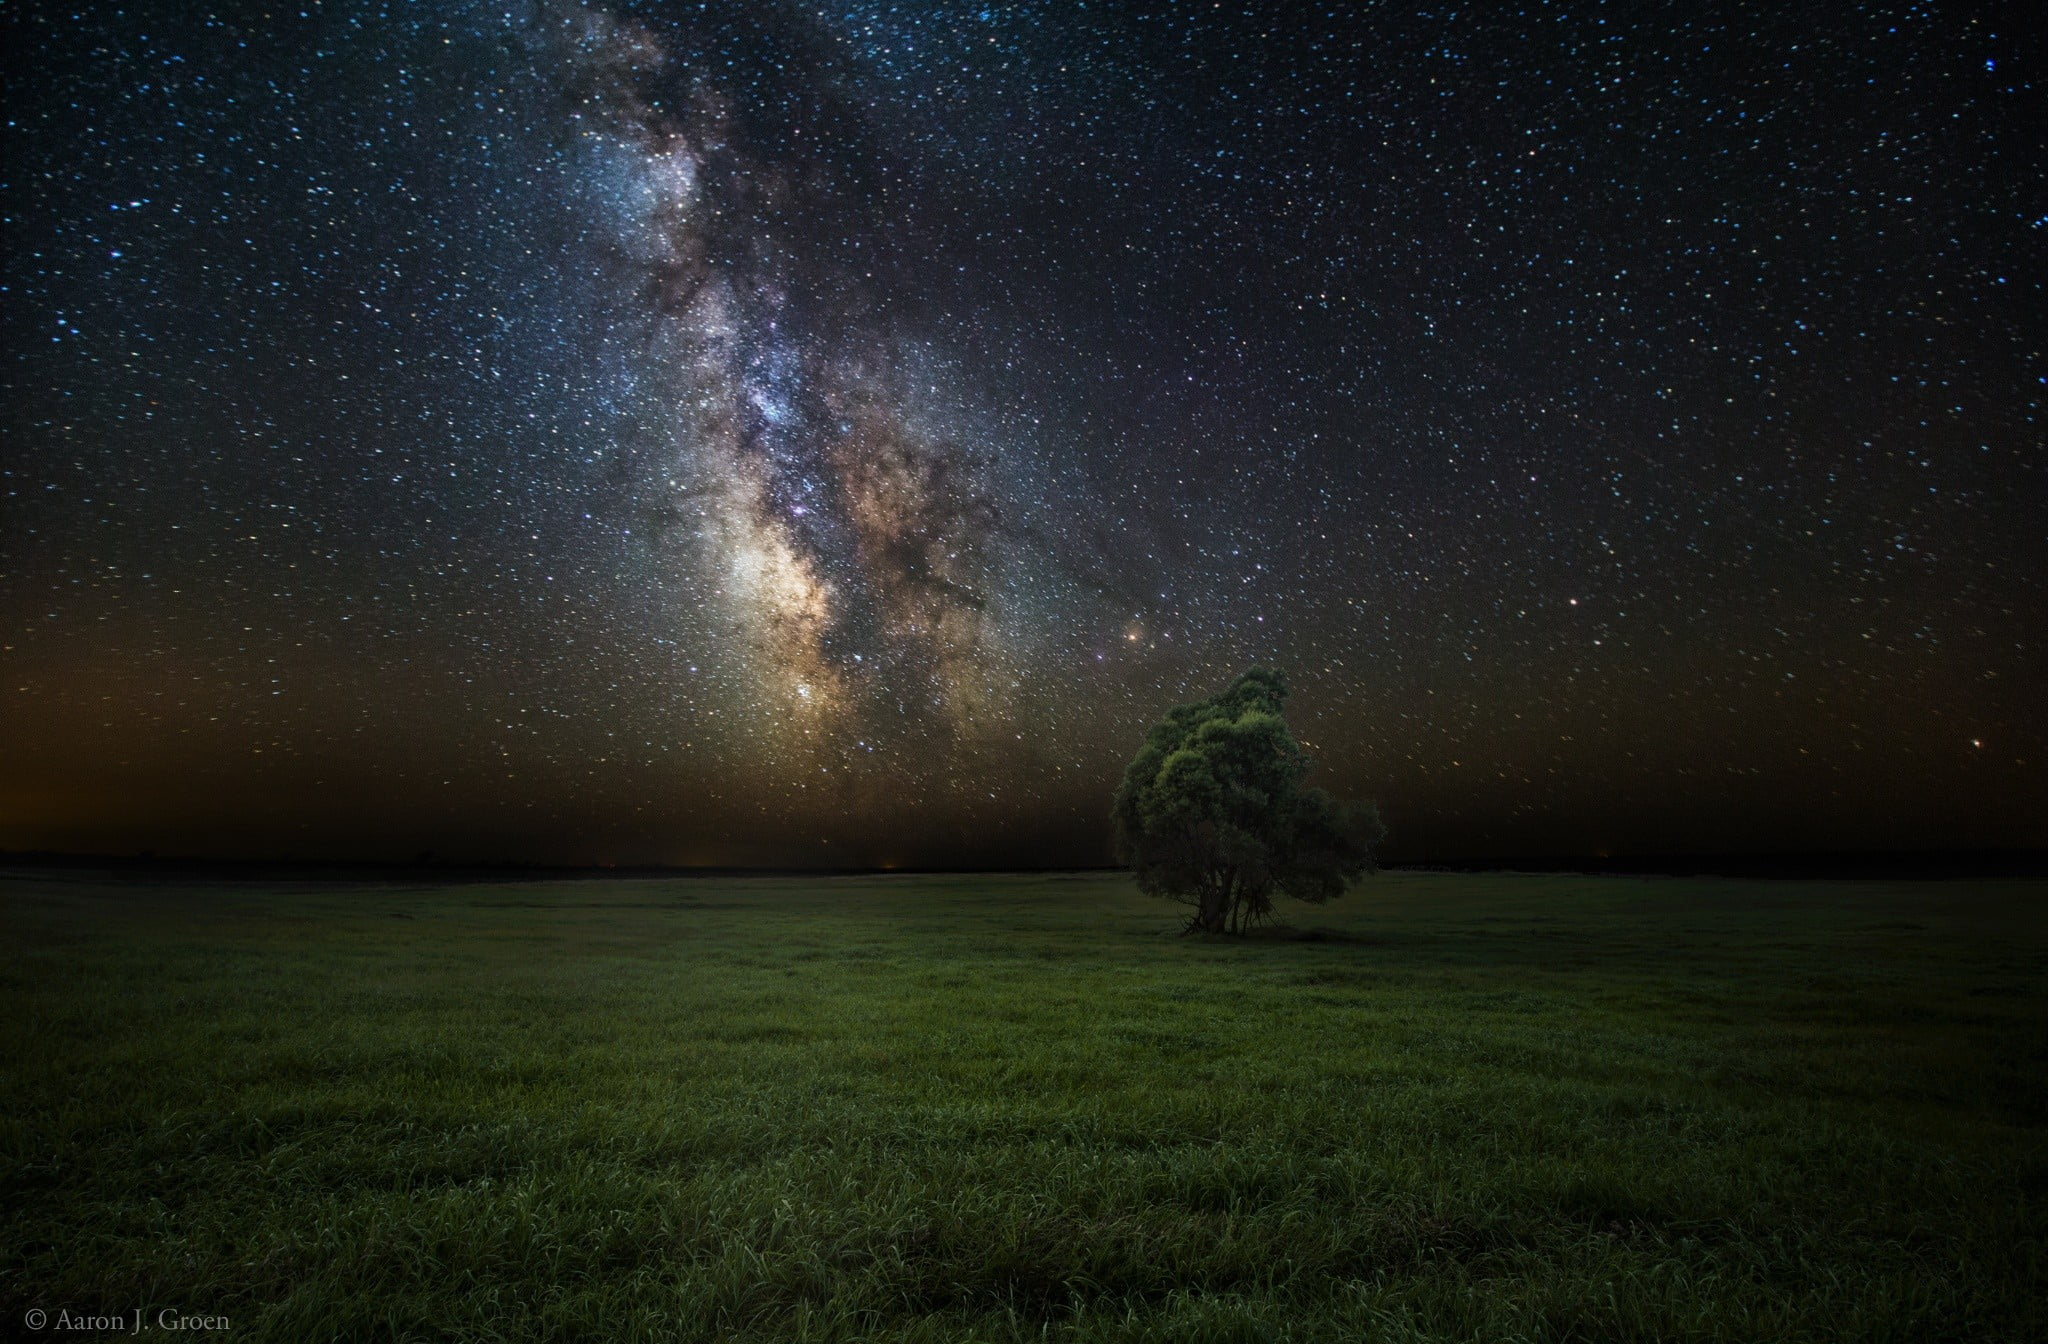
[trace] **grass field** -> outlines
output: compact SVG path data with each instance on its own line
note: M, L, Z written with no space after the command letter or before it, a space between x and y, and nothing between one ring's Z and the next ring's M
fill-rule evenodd
M0 1026L7 1105L0 1135L0 1335L24 1335L24 1312L220 1314L234 1339L971 1340L2048 1340L2048 884L2020 882L1837 883L1386 873L1332 907L1289 909L1297 934L1232 943L1177 938L1176 912L1110 875L534 882L440 886L119 882L34 874L5 881Z

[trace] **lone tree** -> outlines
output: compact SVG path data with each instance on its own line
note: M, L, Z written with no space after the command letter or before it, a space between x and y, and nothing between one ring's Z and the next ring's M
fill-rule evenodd
M1275 891L1319 905L1373 867L1372 847L1386 832L1371 803L1346 803L1301 782L1311 764L1280 716L1288 690L1279 672L1254 666L1212 699L1175 707L1150 730L1116 791L1113 809L1120 858L1131 867L1141 890L1193 907L1184 932L1239 932L1271 916Z

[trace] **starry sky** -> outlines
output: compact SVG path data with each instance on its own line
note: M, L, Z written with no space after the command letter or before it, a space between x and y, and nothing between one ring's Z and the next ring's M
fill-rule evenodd
M1380 800L1396 861L1546 854L2047 845L2043 265L2048 219L2039 47L2000 5L1694 4L837 3L340 2L275 6L7 4L0 484L0 848L176 854L796 865L1088 864L1108 859L1108 794L1148 722L1258 661L1283 669L1317 783Z

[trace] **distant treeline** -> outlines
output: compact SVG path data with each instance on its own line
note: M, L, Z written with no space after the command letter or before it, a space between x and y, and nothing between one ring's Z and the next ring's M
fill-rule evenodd
M1825 851L1759 854L1487 857L1465 861L1387 865L1402 871L1573 873L1652 876L1706 876L1767 879L1971 879L2048 877L2048 850L2005 850L1983 851L1931 850L1895 852Z
M983 872L1101 872L1101 868L1024 870L1011 866L985 868L820 868L551 865L527 862L332 860L283 860L17 852L0 854L0 870L48 872L71 871L157 880L310 881L400 881L471 882L622 878L838 877L895 874ZM1506 856L1386 865L1390 871L1573 873L1650 876L1705 876L1766 879L1975 879L2048 877L2048 850L1928 851L1894 852L1827 851L1728 855Z
M527 861L474 861L423 857L410 861L371 859L281 859L141 854L100 855L39 851L0 852L0 873L73 871L112 876L185 881L210 880L259 881L377 881L494 882L512 880L777 877L798 878L974 873L1086 873L1116 871L1108 866L1020 869L1013 864L982 867L818 867L547 864Z

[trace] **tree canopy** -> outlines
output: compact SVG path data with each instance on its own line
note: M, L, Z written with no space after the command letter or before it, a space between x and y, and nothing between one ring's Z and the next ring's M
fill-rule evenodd
M1386 832L1371 803L1347 803L1302 782L1311 764L1281 716L1288 691L1283 677L1275 670L1254 666L1211 699L1176 707L1151 728L1116 792L1113 809L1119 857L1130 866L1141 890L1193 907L1186 929L1192 932L1239 932L1271 916L1275 892L1313 903L1325 903L1374 866L1372 848Z

